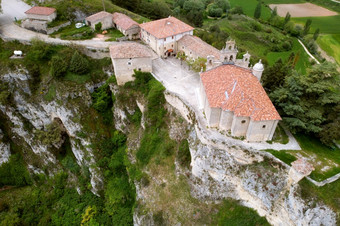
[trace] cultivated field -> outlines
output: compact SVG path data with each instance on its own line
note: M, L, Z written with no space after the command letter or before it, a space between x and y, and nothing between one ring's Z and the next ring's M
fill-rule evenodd
M269 5L272 10L276 7L277 7L278 16L285 17L288 11L290 13L292 17L313 17L330 16L334 16L338 14L325 8L309 3L304 3L302 4L271 4Z

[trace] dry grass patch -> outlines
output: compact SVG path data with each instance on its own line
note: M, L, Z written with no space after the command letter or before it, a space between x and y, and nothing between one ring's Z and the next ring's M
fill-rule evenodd
M288 11L291 15L291 17L312 17L329 16L333 16L337 15L337 13L329 10L320 6L310 3L304 3L302 4L270 4L269 7L273 10L276 6L277 8L277 12L279 16L284 17L285 17Z

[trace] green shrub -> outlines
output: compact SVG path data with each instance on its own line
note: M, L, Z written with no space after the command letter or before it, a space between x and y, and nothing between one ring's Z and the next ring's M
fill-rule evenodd
M16 186L23 186L32 184L32 182L28 171L25 166L25 164L20 154L14 154L16 155L11 155L9 161L5 163L3 163L0 167L0 187L7 185Z
M64 77L66 73L68 68L68 64L67 61L63 60L65 59L57 55L55 56L53 56L50 62L50 72L53 77L59 78Z
M97 32L101 31L102 27L102 23L100 22L96 24L95 25L95 29Z
M2 83L4 82L0 81L0 104L5 105L9 103L10 101L10 99L11 93L9 92L8 85L7 83Z
M185 139L183 139L180 144L179 146L178 153L178 160L181 166L189 168L191 161L191 156L190 152L189 145L188 141Z
M89 67L89 63L87 59L81 55L80 55L78 51L75 51L72 57L70 64L70 71L79 74L84 74L88 71Z

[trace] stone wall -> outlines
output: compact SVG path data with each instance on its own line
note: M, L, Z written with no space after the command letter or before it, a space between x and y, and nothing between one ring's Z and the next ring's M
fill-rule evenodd
M112 16L108 16L106 17L105 17L99 20L92 22L86 21L86 24L92 28L94 31L95 29L95 25L99 23L102 23L102 27L101 29L103 30L108 29L113 27L113 25Z
M249 141L260 141L271 140L275 131L276 127L278 123L278 120L258 121L253 121L251 120L249 124L248 129L246 136L246 139Z
M132 75L134 74L134 70L138 70L146 72L152 72L152 59L150 58L130 58L132 59L126 58L128 59L112 59L112 61L114 68L115 74L117 81L118 85L122 85L129 81L133 81L134 79Z
M34 31L45 34L51 34L63 27L65 27L71 24L71 22L70 21L52 28L48 28L48 21L38 20L27 19L22 21L21 26L22 27L26 29Z
M54 13L53 13L50 15L44 15L30 14L26 14L28 19L39 20L49 21L49 22L54 20L56 18L57 14L55 11Z

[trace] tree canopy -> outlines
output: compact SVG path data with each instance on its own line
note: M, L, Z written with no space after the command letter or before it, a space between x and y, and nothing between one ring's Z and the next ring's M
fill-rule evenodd
M315 134L319 136L323 142L329 142L335 139L339 139L338 133L329 134L329 131L335 131L339 128L340 106L339 74L333 64L327 62L320 65L316 65L311 68L306 75L302 75L293 70L292 74L285 77L283 84L273 91L269 95L273 102L278 108L284 121L293 133L298 132L302 132ZM285 70L281 68L278 72L279 76ZM278 83L274 81L274 84L281 85Z

